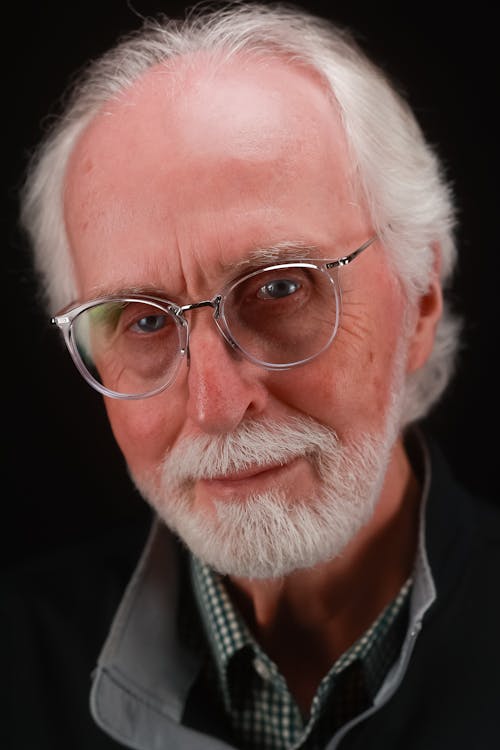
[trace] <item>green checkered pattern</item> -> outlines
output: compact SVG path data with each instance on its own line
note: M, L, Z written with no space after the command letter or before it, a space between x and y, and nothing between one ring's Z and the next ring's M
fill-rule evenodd
M225 709L230 719L241 750L321 750L339 727L369 707L385 676L398 655L406 632L409 594L412 580L407 581L396 598L380 615L362 637L337 660L319 685L308 716L303 716L277 667L256 642L243 619L232 603L221 577L192 556L190 570L194 594L211 652L211 673L208 678L219 693Z

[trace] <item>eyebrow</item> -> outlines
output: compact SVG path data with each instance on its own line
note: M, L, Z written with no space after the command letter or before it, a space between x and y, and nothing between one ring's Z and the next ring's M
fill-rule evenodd
M96 299L108 297L125 297L138 295L142 296L165 297L165 289L159 286L148 284L147 285L127 286L114 286L111 288L107 286L95 286L91 288L89 299Z
M226 281L221 283L221 287L232 278L237 278L241 273L249 272L260 267L277 263L284 263L321 257L317 247L301 241L281 241L273 245L260 247L252 250L243 258L235 262L218 262L217 264ZM132 295L140 295L164 297L169 294L165 287L152 284L144 285L125 285L111 288L107 286L94 286L91 291L91 298L96 299L109 296L126 297Z
M267 247L257 248L249 252L247 256L235 263L226 265L227 271L237 272L259 267L260 266L283 262L291 262L295 260L304 259L317 258L319 252L317 247L301 241L282 241L274 245Z

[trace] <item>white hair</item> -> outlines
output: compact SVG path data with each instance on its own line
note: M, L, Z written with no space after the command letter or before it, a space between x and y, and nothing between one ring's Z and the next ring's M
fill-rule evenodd
M70 90L66 106L34 154L21 197L21 222L30 239L46 303L53 311L76 298L76 286L63 217L63 188L68 159L81 132L104 104L126 90L151 67L201 52L211 55L215 65L245 53L261 58L273 55L316 71L329 87L341 117L355 173L374 226L382 240L393 267L403 283L411 305L429 288L439 247L441 283L444 289L450 282L456 258L454 237L455 213L451 192L434 149L427 143L411 109L382 70L371 62L348 31L298 9L282 6L236 3L215 10L198 8L181 21L161 17L145 19L140 29L123 38L99 59L90 63ZM409 379L405 424L424 416L439 398L452 375L459 330L458 322L445 300L445 308L438 327L434 349L426 365Z

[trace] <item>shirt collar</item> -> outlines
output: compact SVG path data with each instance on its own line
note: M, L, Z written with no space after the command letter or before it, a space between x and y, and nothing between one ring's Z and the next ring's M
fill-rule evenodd
M221 576L193 555L190 555L191 582L206 636L214 659L226 706L230 706L230 687L228 681L228 668L233 658L244 650L250 648L253 655L258 657L260 663L264 663L270 672L278 674L278 670L274 664L261 649L236 607L232 603ZM412 583L411 576L405 583L395 599L387 606L370 627L333 665L331 673L336 676L358 659L369 674L375 670L377 644L382 641L407 599Z
M408 448L415 472L420 479L421 487L421 498L419 520L418 541L413 573L414 582L410 604L410 628L420 628L423 617L436 599L436 589L428 555L426 535L426 521L432 476L432 471L429 450L420 430L415 429L410 433L407 443Z

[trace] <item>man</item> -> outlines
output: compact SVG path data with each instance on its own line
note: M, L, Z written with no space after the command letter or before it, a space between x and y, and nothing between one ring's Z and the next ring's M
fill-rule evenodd
M17 721L9 739L13 747L36 747L229 748L389 748L496 747L499 735L498 603L494 594L494 570L499 561L499 513L457 488L437 450L413 427L439 399L451 376L458 326L442 295L455 264L453 203L435 154L425 142L408 107L344 32L300 12L250 5L194 16L186 23L150 22L90 67L33 164L23 197L23 214L50 307L81 375L104 397L109 420L132 477L155 516L146 546L116 613L113 608L138 541L119 540L96 583L82 564L47 598L28 599L22 587L9 594L11 621L24 623L13 639L14 706L36 706L35 721ZM79 691L94 663L90 719ZM36 666L33 683L22 669L31 660ZM97 643L109 631L99 658Z

